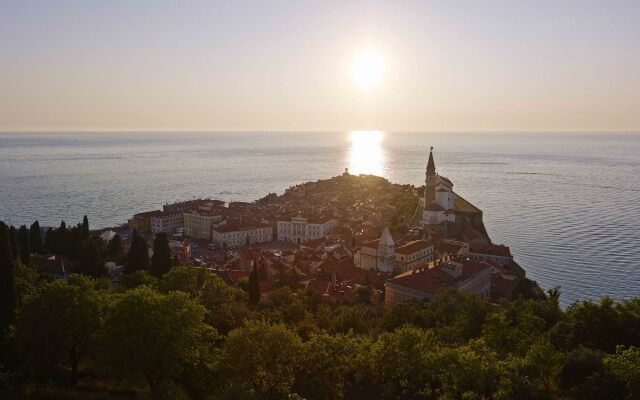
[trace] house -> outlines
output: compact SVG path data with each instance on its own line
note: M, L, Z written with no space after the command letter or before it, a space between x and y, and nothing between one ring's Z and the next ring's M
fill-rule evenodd
M250 224L223 224L212 228L212 241L217 247L224 248L230 248L253 244L270 242L273 238L273 228L270 224L256 223Z
M482 298L489 298L491 291L491 268L488 264L471 260L467 258L458 258L458 259L439 262L432 268L421 267L404 273L386 281L385 286L385 305L389 306L410 301L419 301L433 299L440 291L451 288L476 294Z
M197 211L191 211L183 214L184 232L186 236L196 239L206 239L210 240L212 236L212 229L214 224L222 221L222 215L218 213L214 213Z
M434 260L435 255L433 242L426 240L416 240L408 243L395 249L395 267L398 272L405 272L418 266L426 264Z
M479 260L491 260L500 264L504 265L508 265L512 262L513 258L510 252L510 247L503 245L488 244L490 245L470 245L469 256Z
M277 236L279 241L288 241L298 243L303 243L325 237L337 223L335 219L328 217L304 217L301 215L297 215L288 220L277 220Z

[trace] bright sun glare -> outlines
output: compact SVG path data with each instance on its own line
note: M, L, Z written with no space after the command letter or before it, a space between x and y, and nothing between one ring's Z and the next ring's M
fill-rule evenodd
M384 59L380 53L375 48L368 48L361 51L355 58L353 62L351 71L354 79L360 87L367 91L372 90L380 84L384 76L385 68L385 64Z
M383 176L384 172L385 156L381 143L383 139L383 132L379 131L352 131L350 134L351 148L349 158L349 169L351 173L358 174L371 174L379 176Z

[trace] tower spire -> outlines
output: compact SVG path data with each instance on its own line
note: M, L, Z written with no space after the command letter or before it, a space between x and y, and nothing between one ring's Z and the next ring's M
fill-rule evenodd
M435 171L435 164L433 158L433 146L430 147L430 151L426 172L427 176L435 176L436 172Z

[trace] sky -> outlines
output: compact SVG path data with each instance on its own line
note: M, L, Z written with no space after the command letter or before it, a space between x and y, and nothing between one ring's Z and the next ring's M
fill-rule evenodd
M166 1L162 0L56 1L0 0L0 131L239 130L293 130L308 131L368 129L410 131L640 131L640 1L513 1L345 1Z

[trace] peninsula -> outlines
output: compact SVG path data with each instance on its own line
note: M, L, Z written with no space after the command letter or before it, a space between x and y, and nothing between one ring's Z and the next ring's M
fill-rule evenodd
M387 304L434 298L440 290L453 287L474 293L484 298L510 298L516 293L539 291L536 285L528 280L523 269L515 262L508 246L492 243L484 226L481 210L455 192L451 180L437 174L432 147L427 160L424 186L394 184L383 178L371 175L351 175L347 169L341 176L292 186L281 195L271 193L254 202L225 202L213 199L197 199L164 205L162 209L137 213L120 229L111 229L103 232L104 239L109 240L118 232L127 247L132 231L145 239L150 250L155 236L162 232L169 236L172 257L177 264L187 264L210 268L231 284L250 273L253 264L261 270L261 290L266 293L284 276L295 275L302 288L314 290L335 301L353 301L355 290L360 286L371 285L382 294ZM109 270L115 285L124 268L111 264Z

